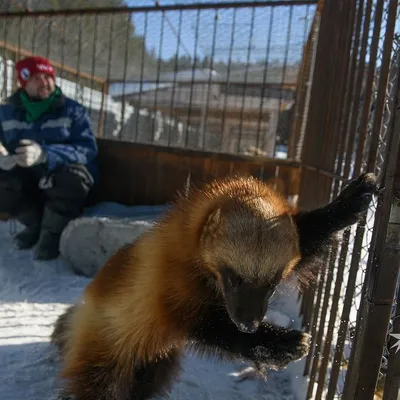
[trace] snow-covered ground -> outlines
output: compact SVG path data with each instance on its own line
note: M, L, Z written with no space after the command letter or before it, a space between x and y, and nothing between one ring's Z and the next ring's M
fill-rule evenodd
M59 363L54 348L49 342L49 336L54 322L67 306L77 300L90 279L75 275L68 264L61 259L49 262L41 262L33 261L31 251L16 252L12 245L12 225L8 222L0 222L0 400L57 400L60 383L57 378ZM175 400L203 399L228 400L303 400L306 381L302 374L305 359L291 365L286 371L271 371L267 382L257 379L241 380L236 374L249 365L242 363L218 363L211 360L201 359L188 354L183 364L184 370L170 397ZM281 325L299 328L297 293L289 287L281 287L273 309L268 317ZM108 215L116 213L108 204L106 209L89 210L88 214L97 214ZM141 213L149 217L149 210L139 209L138 219ZM130 214L130 210L125 208L120 214Z

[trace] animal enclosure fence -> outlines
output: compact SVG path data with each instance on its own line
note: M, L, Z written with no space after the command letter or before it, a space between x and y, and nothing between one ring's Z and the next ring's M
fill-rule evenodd
M399 9L397 1L370 0L326 1L321 16L306 131L298 152L301 158L302 172L298 207L307 209L319 206L335 198L345 183L365 171L375 172L384 190L371 207L365 219L356 226L345 230L338 245L333 247L324 260L328 268L320 274L318 283L302 297L303 324L313 335L313 351L308 355L304 373L309 376L307 399L373 399L374 395L386 399L397 399L399 387L399 355L391 348L393 344L394 322L399 316L395 301L398 284L400 238L398 224L399 186L394 177L400 173L399 132Z
M0 53L4 67L0 76L3 99L17 86L12 66L22 56L32 53L48 57L55 63L58 74L57 82L66 93L88 107L99 139L104 186L103 199L119 201L129 204L163 203L189 179L194 183L234 172L244 172L274 183L289 197L299 195L298 208L306 209L320 206L334 198L346 182L363 171L375 171L385 189L373 204L365 220L343 233L341 242L325 258L329 268L319 276L318 284L303 295L301 311L305 328L313 334L313 349L306 361L305 373L309 378L308 399L373 399L376 383L385 382L382 396L387 400L396 399L399 383L399 353L394 353L392 333L400 333L398 309L394 300L398 280L399 236L393 224L396 217L396 198L399 194L399 143L399 7L396 0L289 0L279 1L68 10L36 10L0 9ZM131 174L133 183L127 186L126 175ZM25 7L24 0L8 3Z
M59 64L61 78L65 76L64 65L76 71L75 83L83 83L82 73L102 80L101 91L108 95L103 100L116 102L120 105L118 115L106 112L98 131L100 136L128 141L235 154L260 154L272 157L283 147L287 146L291 116L298 73L301 63L303 46L308 36L317 1L297 0L250 3L208 4L102 9L37 12L14 15L3 11L0 29L4 51L10 51L10 45L15 47L14 62L21 56L20 49L45 56ZM75 97L84 101L83 85L75 85ZM94 113L93 96L88 99L88 108Z
M122 195L132 205L146 199L149 204L163 201L184 183L189 172L191 182L195 183L233 172L255 175L274 184L287 195L295 197L298 191L299 166L297 161L286 160L294 109L297 81L304 45L308 37L316 7L317 0L214 3L175 5L148 7L53 10L21 10L28 4L25 0L15 0L9 3L13 9L0 5L0 52L9 67L4 70L2 98L17 87L12 65L21 57L33 53L50 58L57 68L57 82L66 94L80 101L89 109L93 124L101 143L102 160L113 159L119 165L116 170L129 170L142 176L137 180L149 188L152 181L165 181L163 170L173 168L181 170L176 177L169 177L171 189L160 195L142 192L137 197L132 194L141 190L137 185ZM146 165L141 168L125 164L139 153L146 157ZM105 181L123 186L121 173L115 179L107 167L104 171ZM115 142L123 144L126 158L114 157ZM101 193L108 201L115 188L108 186ZM141 146L124 146L128 143Z

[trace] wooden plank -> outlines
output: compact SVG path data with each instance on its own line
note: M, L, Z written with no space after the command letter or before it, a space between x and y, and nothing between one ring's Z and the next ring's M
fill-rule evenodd
M104 152L114 152L127 151L131 154L136 154L141 151L149 150L153 150L156 152L176 154L192 157L211 158L211 159L233 161L247 161L255 164L262 165L285 166L289 166L298 168L300 164L298 161L290 159L283 159L254 155L233 154L227 153L221 153L173 147L149 144L126 142L117 140L102 138L97 138L99 148L100 158Z
M99 147L99 162L101 178L101 182L92 195L91 202L108 201L118 202L126 205L153 204L163 204L174 198L178 191L184 191L190 173L191 185L198 186L215 178L235 174L260 177L262 169L264 180L272 179L277 185L279 190L286 195L298 194L298 180L299 168L298 163L287 160L213 153L149 145L121 142L108 139L98 139ZM275 177L277 165L279 168L279 176Z

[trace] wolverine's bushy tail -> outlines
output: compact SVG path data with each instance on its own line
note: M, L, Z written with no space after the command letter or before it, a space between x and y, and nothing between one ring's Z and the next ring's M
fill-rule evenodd
M51 342L56 345L61 353L62 353L65 347L66 343L68 339L68 332L71 318L76 309L76 305L72 305L66 309L64 313L59 316L54 325L54 329L51 335Z

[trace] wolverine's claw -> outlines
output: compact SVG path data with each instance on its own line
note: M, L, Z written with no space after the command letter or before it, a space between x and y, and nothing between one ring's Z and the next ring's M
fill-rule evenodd
M364 173L357 178L346 185L334 202L336 206L353 214L357 215L367 211L373 195L378 193L376 176L372 173Z
M265 367L274 370L279 370L286 369L289 364L299 360L309 353L311 342L311 336L307 333L295 330L292 330L282 335L274 346L275 346L273 353L269 347L258 346L254 349L255 353L256 366L265 365Z

